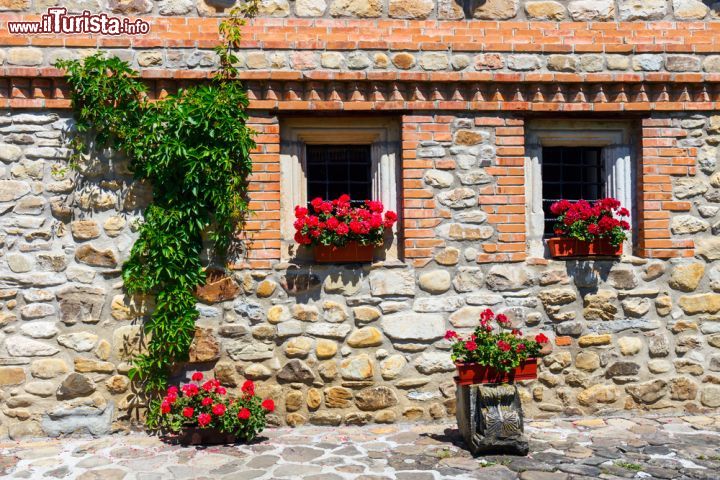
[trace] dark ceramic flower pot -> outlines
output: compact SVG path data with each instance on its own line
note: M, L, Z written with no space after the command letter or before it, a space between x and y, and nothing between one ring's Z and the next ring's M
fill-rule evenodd
M182 432L177 435L176 442L182 445L211 445L232 444L236 443L236 437L232 434L223 432L216 428L184 427Z

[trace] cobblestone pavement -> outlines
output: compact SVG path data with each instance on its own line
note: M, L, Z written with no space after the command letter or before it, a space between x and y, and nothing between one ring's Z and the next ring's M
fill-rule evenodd
M84 480L149 479L288 479L321 480L349 479L366 480L394 479L403 480L482 479L562 480L603 478L720 479L720 415L709 416L560 419L527 422L527 432L531 438L531 454L527 457L496 456L473 459L463 448L453 424L438 424L349 427L313 427L270 429L259 442L249 445L199 448L170 445L143 434L117 435L99 438L46 439L17 442L0 440L0 477L5 478L75 478Z

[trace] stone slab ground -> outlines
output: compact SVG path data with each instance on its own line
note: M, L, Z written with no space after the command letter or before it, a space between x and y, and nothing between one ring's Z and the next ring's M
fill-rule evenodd
M531 453L527 458L502 456L473 459L462 447L453 424L416 424L333 428L311 427L269 429L258 442L248 446L190 448L168 445L156 438L137 433L93 438L54 439L0 442L0 478L76 478L81 480L158 479L276 479L330 480L341 479L374 480L389 479L406 480L485 479L559 480L605 478L720 479L720 415L708 416L675 416L562 419L527 422L527 428L531 441Z

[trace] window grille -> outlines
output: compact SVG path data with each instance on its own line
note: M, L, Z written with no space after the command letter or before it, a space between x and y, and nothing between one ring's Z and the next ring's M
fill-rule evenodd
M545 237L552 237L556 216L550 212L550 206L555 202L561 199L575 201L583 199L591 202L606 197L606 175L602 152L602 148L596 147L542 147L542 205L545 219L544 232Z
M334 199L345 193L349 194L353 200L358 201L372 199L372 158L371 145L306 145L306 154L307 199L311 200L317 197L329 200Z

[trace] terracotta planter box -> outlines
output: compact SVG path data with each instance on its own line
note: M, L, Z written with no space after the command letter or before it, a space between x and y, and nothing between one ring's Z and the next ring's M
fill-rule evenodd
M622 255L623 251L623 245L613 246L607 238L598 239L591 242L586 242L571 238L554 237L556 238L550 238L547 242L550 253L553 258L571 258L594 257L618 257Z
M317 245L313 249L314 257L316 263L367 263L372 262L374 254L375 245L361 245L355 242L349 242L347 245L342 247Z
M522 363L513 371L509 372L499 371L492 367L484 366L474 363L456 363L458 374L455 380L458 385L492 384L509 383L521 380L529 380L537 378L537 358L529 358Z
M236 443L236 439L235 435L219 431L217 428L211 428L185 427L182 432L173 437L174 441L182 445L215 445L232 444Z

